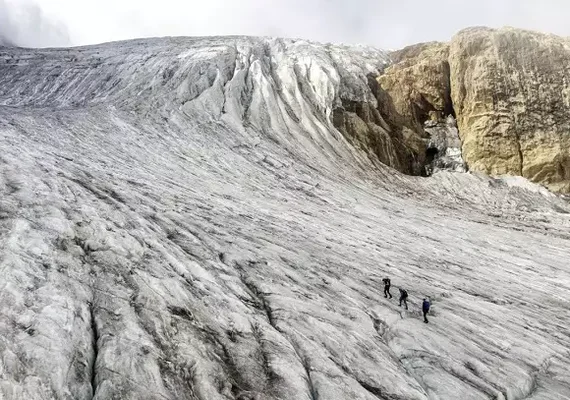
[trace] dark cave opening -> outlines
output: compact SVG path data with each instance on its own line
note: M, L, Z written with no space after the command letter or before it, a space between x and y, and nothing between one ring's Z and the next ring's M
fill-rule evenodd
M435 147L429 147L426 149L424 167L421 174L422 176L427 177L431 176L433 171L433 163L439 153L439 150Z
M437 148L433 147L428 147L426 150L426 157L425 162L426 164L430 164L434 161L437 156L439 152L439 151Z

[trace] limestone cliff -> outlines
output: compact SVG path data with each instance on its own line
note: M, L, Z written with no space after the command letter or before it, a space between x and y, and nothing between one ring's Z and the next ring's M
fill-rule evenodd
M385 73L377 79L380 85L386 92L388 100L392 102L398 117L402 123L417 132L421 132L425 121L429 119L438 119L445 115L452 114L449 79L449 66L448 61L449 45L440 43L426 43L408 47L392 54L393 65L386 69Z
M445 154L447 149L440 146L448 141L445 137L448 126L451 136L456 126L450 126L446 117L454 115L451 101L448 57L449 53L449 44L433 42L411 46L391 54L391 64L376 77L370 77L369 86L378 102L374 103L342 99L342 106L335 109L333 121L336 128L355 145L364 149L374 155L382 162L405 173L415 175L424 175L433 169L434 154ZM424 124L429 121L430 128L438 127L438 146L432 146L432 136Z
M393 64L377 79L383 95L379 100L387 107L392 107L393 119L412 130L415 136L433 141L424 123L445 125L443 117L456 116L462 145L462 155L471 170L483 172L492 175L520 175L558 192L570 192L570 58L570 40L550 35L507 28L496 30L485 28L471 28L458 33L449 44L427 43L409 47L391 54ZM430 146L428 142L426 160L429 161Z
M559 37L507 28L499 30L475 28L462 31L451 41L449 61L451 70L450 76L453 102L457 113L459 129L463 144L463 154L471 169L494 175L504 174L521 175L535 182L543 184L555 191L570 192L570 73L570 41Z
M410 46L391 54L392 63L377 80L379 86L377 93L380 108L392 125L407 133L407 144L414 141L422 143L423 148L417 150L423 169L420 173L429 175L433 171L444 168L463 172L466 168L461 155L461 144L458 139L451 97L449 58L449 44L433 42Z
M363 102L348 101L344 100L341 107L335 108L333 115L334 126L343 134L352 145L370 154L371 158L400 171L412 175L422 175L425 163L426 144L417 134L400 123L394 122L394 112L382 112L384 105L380 102L378 107L374 104Z

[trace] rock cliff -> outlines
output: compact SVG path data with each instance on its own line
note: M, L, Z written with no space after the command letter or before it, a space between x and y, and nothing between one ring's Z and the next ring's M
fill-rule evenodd
M450 92L449 69L448 59L449 55L449 45L440 43L427 43L408 47L404 49L391 54L393 63L378 79L381 88L387 92L386 100L392 102L398 119L406 126L420 133L424 123L427 119L436 120L444 116L453 114Z
M459 32L449 44L429 43L412 46L392 54L393 63L377 80L389 99L393 104L397 118L419 137L430 137L423 124L429 120L438 120L449 115L456 116L462 144L462 153L469 169L493 175L520 175L558 192L570 192L570 44L570 40L554 36L508 28L496 30L484 28L472 28Z
M384 111L387 120L392 122L393 131L401 131L405 133L406 143L417 143L415 150L422 168L420 174L430 174L439 169L444 168L459 171L465 171L466 167L461 155L461 143L458 136L451 96L449 57L449 44L433 42L411 46L391 54L392 63L377 79L378 87L376 91L380 109Z
M452 40L450 50L451 83L453 103L457 113L459 129L463 142L463 154L471 169L495 175L502 174L520 175L560 192L570 192L570 40L550 35L512 29L493 30L476 28L463 31Z

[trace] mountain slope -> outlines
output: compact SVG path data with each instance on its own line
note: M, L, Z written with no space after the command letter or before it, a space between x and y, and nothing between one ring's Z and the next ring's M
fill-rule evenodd
M385 115L372 82L389 63L386 54L375 49L325 46L306 42L235 37L130 41L76 49L44 50L0 49L0 271L0 394L7 399L483 399L563 399L569 397L569 306L570 207L566 200L522 179L494 179L474 174L438 173L429 178L404 175L386 164L411 174L421 167L419 148ZM410 293L409 312L382 296L381 278L391 276L394 294L403 285ZM429 325L422 323L418 305L428 295L434 306Z

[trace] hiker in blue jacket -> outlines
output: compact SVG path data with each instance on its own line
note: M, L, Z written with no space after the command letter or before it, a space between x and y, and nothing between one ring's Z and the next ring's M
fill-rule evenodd
M423 314L425 323L428 323L427 315L429 311L430 307L430 301L426 298L423 299L422 308Z

